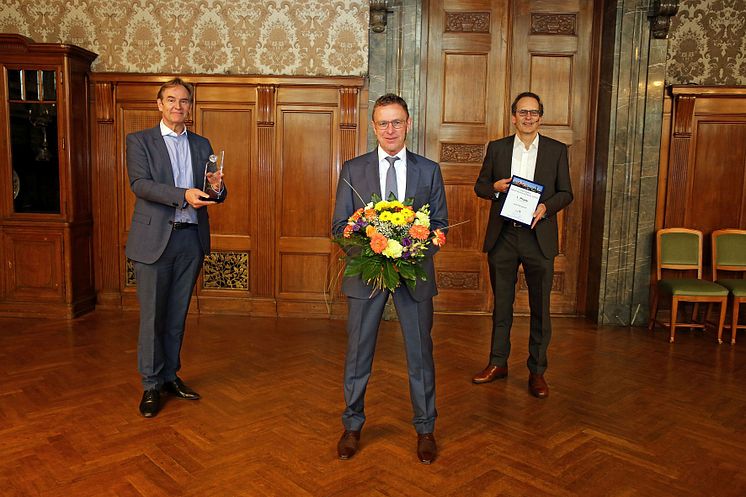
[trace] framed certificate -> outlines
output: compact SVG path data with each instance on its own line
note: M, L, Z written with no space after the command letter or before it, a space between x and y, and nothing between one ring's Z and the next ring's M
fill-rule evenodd
M543 185L534 182L517 176L513 176L507 192L505 202L500 213L501 216L528 226L532 225L533 219L533 215L538 205L541 194L544 188Z

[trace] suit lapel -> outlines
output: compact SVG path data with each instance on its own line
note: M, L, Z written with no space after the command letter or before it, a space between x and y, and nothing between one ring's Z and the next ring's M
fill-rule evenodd
M169 184L175 185L175 178L174 180L172 165L164 139L161 133L160 126L156 126L155 128L151 128L151 131L148 136L151 153L153 154L154 164L161 165L162 173L164 176L164 182L170 182Z
M376 149L367 155L365 159L366 163L365 170L365 180L364 191L359 192L363 198L364 204L370 201L373 194L381 195L379 174L377 149Z
M187 137L189 145L190 155L192 164L193 180L193 184L196 188L203 189L204 185L204 164L200 164L199 159L200 155L195 147L195 143L189 138L191 133L187 132Z
M534 175L534 181L545 186L548 179L546 176L548 170L546 166L546 141L543 136L539 135L539 146L538 146L536 163Z
M410 198L414 199L418 187L420 172L420 167L418 163L416 155L408 151L407 152L406 179L405 200Z

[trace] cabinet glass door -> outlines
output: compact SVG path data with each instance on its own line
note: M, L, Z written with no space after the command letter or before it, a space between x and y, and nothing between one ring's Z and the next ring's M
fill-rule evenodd
M12 160L12 179L14 203L14 211L18 213L60 213L60 187L59 174L57 93L56 70L19 69L7 71L8 81L10 140L10 148Z

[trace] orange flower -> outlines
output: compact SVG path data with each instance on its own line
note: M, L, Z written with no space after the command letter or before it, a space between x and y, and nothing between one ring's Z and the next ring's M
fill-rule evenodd
M380 234L381 233L377 233L372 236L370 243L370 246L373 251L378 254L382 253L387 246L389 240L385 236Z
M425 240L429 237L429 232L428 228L427 228L422 225L412 225L408 233L414 238L420 240Z
M375 209L366 209L364 212L366 218L368 219L372 219L376 217L376 213Z
M372 238L377 232L376 228L372 225L368 225L366 228L366 236L370 238Z
M353 231L353 226L351 225L346 225L344 229L343 234L344 238L350 238Z
M446 241L446 236L440 229L436 229L434 232L435 237L433 239L433 244L439 247L441 247L445 245Z
M361 208L356 211L355 212L350 218L351 221L357 221L362 216L363 212L363 208Z

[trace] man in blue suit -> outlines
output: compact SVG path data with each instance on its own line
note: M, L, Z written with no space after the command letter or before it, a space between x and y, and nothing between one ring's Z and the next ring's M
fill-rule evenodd
M163 116L158 126L128 135L126 139L127 169L131 188L136 199L125 255L134 262L138 299L140 306L140 325L138 345L138 367L145 390L138 409L144 417L154 417L161 409L161 390L182 399L195 400L201 397L176 375L180 368L180 354L189 302L205 256L210 250L210 231L207 207L215 203L204 200L211 196L201 190L206 163L213 152L208 139L186 130L185 122L193 104L193 86L177 78L163 84L157 95L157 105ZM224 197L221 172L208 174L209 187L214 196Z
M483 249L487 254L494 300L492 342L488 366L471 378L474 384L482 384L506 377L508 373L507 362L511 347L510 337L513 315L513 307L519 264L523 267L529 295L530 328L527 366L529 370L528 389L533 396L543 399L549 395L549 389L543 375L547 367L547 351L551 336L550 299L553 284L554 260L559 251L557 214L573 201L566 145L538 133L543 117L544 108L539 96L530 92L518 94L511 106L511 120L516 130L516 134L489 143L482 167L474 188L476 195L491 202L490 210ZM544 185L530 227L500 216L513 175Z
M432 230L446 228L448 216L443 180L438 164L424 157L408 151L405 145L407 134L412 125L406 102L398 95L388 94L377 99L373 108L372 125L378 141L378 149L346 162L342 167L337 189L332 231L335 236L341 235L349 217L364 204L358 194L368 203L374 193L385 199L392 193L401 201L412 197L415 210L429 203ZM392 293L403 334L408 366L410 393L414 413L413 424L418 435L417 454L421 463L430 464L438 454L433 432L437 414L435 406L435 384L431 334L433 315L433 298L437 293L432 255L438 250L434 245L422 263L428 278L424 281L418 281L413 291L403 284ZM344 378L344 391L346 408L342 416L344 432L337 445L339 459L349 459L357 452L362 427L365 421L364 398L371 370L378 330L385 304L391 291L376 291L360 277L344 277L342 289L347 297L349 314L347 326L348 340Z

